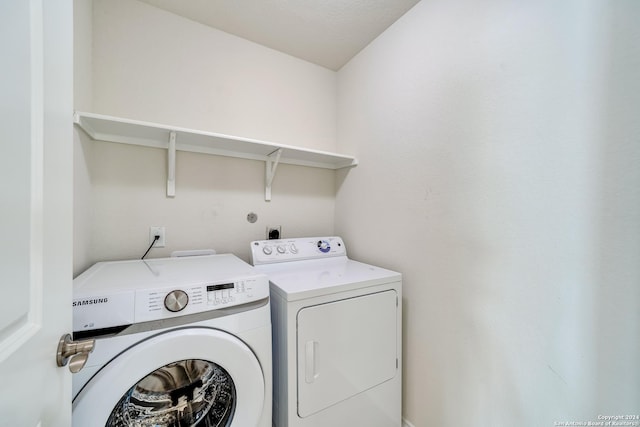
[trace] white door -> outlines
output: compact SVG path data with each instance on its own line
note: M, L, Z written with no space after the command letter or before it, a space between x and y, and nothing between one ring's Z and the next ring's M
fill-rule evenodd
M299 311L297 317L298 415L304 418L371 388L394 377L398 371L397 294L394 290L385 291L304 308Z
M71 0L1 0L0 5L0 200L2 206L0 213L0 280L2 292L0 315L0 426L44 426L69 427L71 418L71 378L67 368L57 368L55 361L56 347L61 334L71 331L72 237L72 90L73 12Z

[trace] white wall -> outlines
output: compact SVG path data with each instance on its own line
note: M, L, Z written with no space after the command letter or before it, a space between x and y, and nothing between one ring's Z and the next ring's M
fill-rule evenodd
M402 271L404 277L404 416L416 426L484 425L489 426L550 426L562 421L597 421L597 416L637 412L640 399L640 260L640 82L640 3L632 1L447 1L434 0L421 2L338 72L338 149L358 156L361 165L337 179L336 233L345 237L352 257Z
M134 0L94 0L93 5L92 36L92 112L271 141L335 152L336 130L336 73L185 19ZM81 157L77 158L76 170L89 175L89 192L77 187L76 204L89 206L89 227L76 226L77 240L85 245L76 248L76 275L98 260L139 258L148 247L148 226L166 226L167 248L152 250L148 257L167 256L173 250L213 248L220 252L233 252L248 260L250 240L264 239L267 225L282 225L284 236L332 234L335 197L335 173L329 170L280 165L273 184L272 202L264 202L264 163L198 154L178 152L176 195L174 199L166 197L166 152L162 150L91 141ZM251 225L246 219L249 212L258 213L258 221Z
M95 112L188 127L312 148L335 151L335 128L336 76L334 72L248 41L180 17L135 0L94 0L94 70L93 91Z

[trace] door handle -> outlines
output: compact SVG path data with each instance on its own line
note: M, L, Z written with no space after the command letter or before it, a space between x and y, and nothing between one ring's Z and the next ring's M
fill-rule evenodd
M69 370L73 373L79 372L85 365L88 359L89 355L93 350L95 345L95 340L91 339L89 340L73 341L70 334L65 334L60 339L57 350L56 357L57 366L61 367L66 366L69 362Z
M305 348L305 379L308 384L313 383L319 377L318 366L317 353L319 346L319 342L315 341L307 341Z

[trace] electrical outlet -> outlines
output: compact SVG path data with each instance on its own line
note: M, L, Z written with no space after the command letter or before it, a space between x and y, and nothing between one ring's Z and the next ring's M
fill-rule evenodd
M152 247L159 248L165 247L165 227L155 226L150 226L149 231L149 242L150 246L153 243L155 236L159 236L159 238Z
M282 238L281 228L283 228L279 225L277 226L267 226L266 234L266 238L269 240Z

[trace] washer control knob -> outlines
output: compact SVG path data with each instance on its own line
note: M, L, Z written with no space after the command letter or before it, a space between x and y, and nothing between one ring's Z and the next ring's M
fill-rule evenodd
M263 253L266 255L271 255L272 253L272 248L269 246L264 246L263 249Z
M289 247L291 253L296 254L298 253L298 249L296 245L293 243L291 243Z
M166 295L164 300L164 304L167 309L172 312L178 312L182 310L187 306L189 299L187 293L181 290L173 290Z
M277 252L283 254L287 251L286 250L285 246L281 245L278 245L277 248Z

